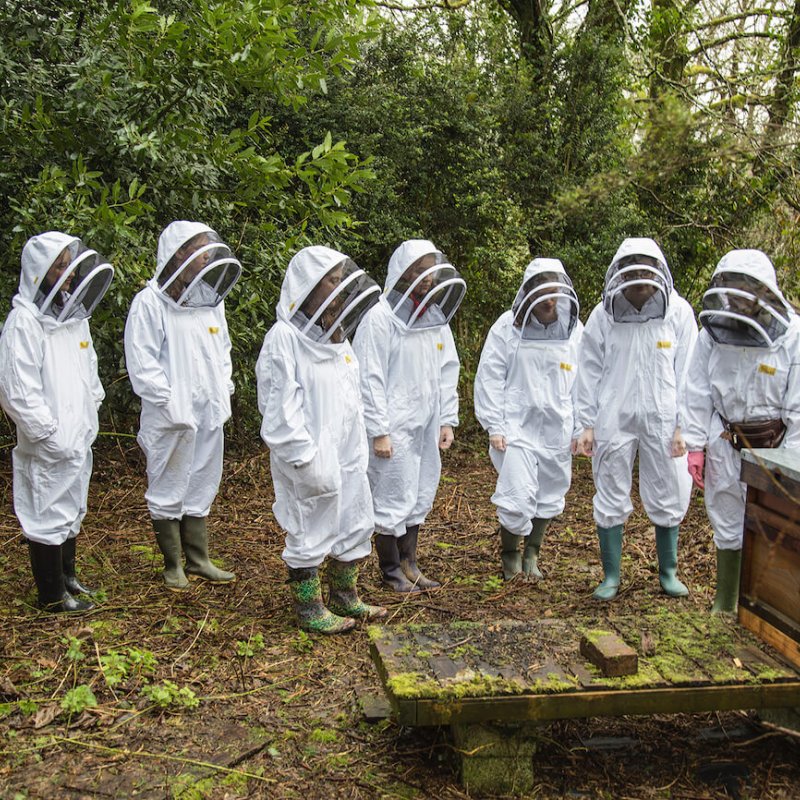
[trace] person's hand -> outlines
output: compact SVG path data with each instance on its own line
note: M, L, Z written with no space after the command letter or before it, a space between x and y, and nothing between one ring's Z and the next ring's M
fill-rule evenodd
M388 435L377 436L373 441L373 451L376 457L387 459L391 458L393 454L393 449L390 436Z
M671 456L674 458L681 457L687 453L687 449L685 441L682 435L679 425L675 430L671 443Z
M694 485L699 489L704 490L704 482L703 478L704 468L704 452L702 451L692 451L688 453L688 471L692 478Z
M489 440L491 448L498 451L503 452L505 451L507 446L506 439L503 435L492 435Z
M440 427L440 433L438 445L440 450L448 450L454 441L454 434L453 429L450 425L445 425Z
M590 457L594 455L595 451L594 429L590 427L583 429L583 431L575 441L574 452L575 455L582 455Z

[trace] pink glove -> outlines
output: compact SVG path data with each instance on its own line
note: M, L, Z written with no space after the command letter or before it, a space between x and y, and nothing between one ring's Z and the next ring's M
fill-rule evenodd
M704 489L703 473L704 471L704 452L702 451L690 451L687 456L688 460L688 471L692 478L694 485L700 489Z

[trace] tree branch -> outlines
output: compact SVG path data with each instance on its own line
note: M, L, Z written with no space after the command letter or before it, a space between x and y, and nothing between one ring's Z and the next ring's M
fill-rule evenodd
M687 56L691 58L700 54L711 48L719 47L732 41L763 38L770 39L776 41L781 41L781 37L774 33L765 31L763 32L756 31L746 32L732 33L701 45L687 52Z
M406 5L401 3L383 2L376 0L375 5L381 7L391 10L405 12L413 12L440 9L449 10L458 10L468 5L472 0L439 0L439 2L423 3L412 5Z

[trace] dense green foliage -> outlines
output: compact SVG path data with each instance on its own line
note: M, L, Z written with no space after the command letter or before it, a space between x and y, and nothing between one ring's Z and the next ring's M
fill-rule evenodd
M106 414L128 414L135 406L124 372L121 342L123 324L131 298L153 273L158 232L173 219L196 219L211 225L230 243L245 266L244 277L230 303L238 386L246 404L253 401L253 362L269 325L287 256L300 247L352 224L346 207L351 194L373 176L369 168L321 129L306 148L286 149L281 132L273 129L269 110L275 105L300 109L326 90L326 82L357 60L359 42L369 34L370 22L360 21L358 3L344 0L307 4L270 0L205 2L163 3L164 10L145 2L3 4L0 19L3 41L0 71L3 146L0 164L0 224L10 237L3 240L3 296L13 295L22 245L28 236L50 228L73 232L111 259L118 272L109 295L95 314L93 327L108 394Z
M226 306L235 346L236 431L243 440L256 440L253 366L262 337L271 324L282 272L291 254L306 243L323 242L346 251L380 281L392 249L405 238L422 235L435 241L466 276L470 290L454 326L464 365L463 396L466 403L485 331L510 302L526 262L536 254L562 258L574 280L586 314L598 299L606 265L625 235L652 235L663 245L680 288L696 304L713 263L730 247L759 246L773 256L788 294L797 298L797 134L797 64L800 57L800 5L742 3L740 14L727 13L723 0L597 0L583 5L509 0L470 0L412 11L355 0L203 0L197 2L1 3L0 210L3 297L14 294L21 246L30 234L55 227L73 232L110 257L117 269L115 284L92 322L109 396L104 427L129 431L136 406L124 373L120 333L130 299L152 272L157 232L173 218L192 218L211 224L232 245L246 269Z

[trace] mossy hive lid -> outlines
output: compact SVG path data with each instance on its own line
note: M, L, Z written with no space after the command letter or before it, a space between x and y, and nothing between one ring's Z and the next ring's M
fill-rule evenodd
M700 687L710 691L702 702L708 705L724 700L728 707L752 707L753 695L771 684L796 687L796 701L800 702L800 673L773 657L767 647L730 617L699 612L678 612L662 609L655 613L628 617L552 619L374 626L369 629L372 655L388 696L408 724L441 724L464 713L466 707L479 719L504 719L508 708L520 718L561 718L596 715L596 708L618 708L607 713L656 713L676 710L676 691ZM613 633L637 652L639 667L635 674L607 678L580 653L580 640ZM726 693L737 686L751 689L743 706L731 705ZM635 711L631 696L649 691L647 711ZM604 702L612 694L620 696L617 705ZM725 687L718 701L711 694L720 687ZM598 706L599 694L606 695Z

